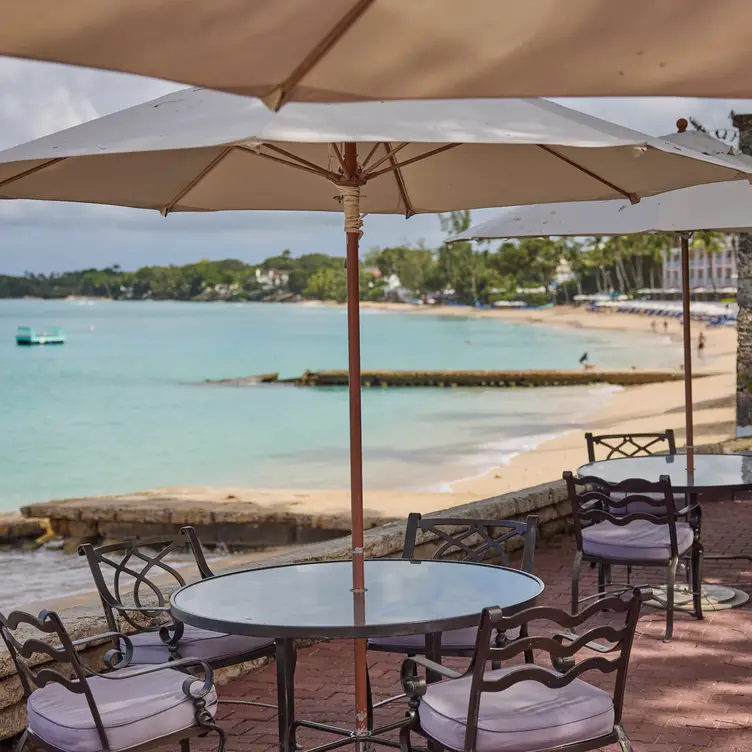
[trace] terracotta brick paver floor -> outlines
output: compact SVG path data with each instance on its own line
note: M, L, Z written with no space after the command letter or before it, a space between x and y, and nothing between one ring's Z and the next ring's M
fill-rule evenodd
M662 643L665 614L646 607L638 627L638 636L633 650L625 706L624 724L636 750L675 752L710 749L731 752L752 752L752 607L708 613L701 623L688 614L677 613L673 644ZM354 715L353 706L352 645L345 640L300 649L296 679L296 715L351 728ZM752 501L710 503L704 507L703 538L707 553L752 553ZM277 746L277 721L274 711L224 706L217 717L229 733L228 752L272 750ZM536 573L547 585L542 602L551 605L568 606L573 542L564 536L542 543L536 555ZM275 667L270 665L220 688L220 696L275 702ZM385 698L399 691L398 674L400 657L371 652L368 659L375 695ZM705 569L705 581L726 583L752 593L752 566L744 562L709 562ZM377 711L377 722L399 717L405 711L399 702ZM297 739L305 747L333 739L302 729ZM594 577L588 568L583 574L583 592L594 592ZM194 745L203 750L214 749L214 739L203 740ZM466 663L455 658L446 663L460 666Z

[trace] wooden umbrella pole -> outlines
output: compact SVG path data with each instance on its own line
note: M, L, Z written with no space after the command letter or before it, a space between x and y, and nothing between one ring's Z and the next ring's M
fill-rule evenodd
M350 465L352 553L352 573L354 608L355 615L363 618L365 607L363 492L363 468L362 445L360 331L359 306L359 253L360 223L357 148L355 143L345 143L344 148L344 166L348 185L342 187L343 204L347 242L346 268L347 284L349 391ZM366 639L356 639L354 645L356 725L356 737L366 738L368 734L367 653Z
M686 449L687 457L687 468L689 472L694 472L694 442L693 419L692 372L692 351L690 305L689 252L689 237L687 233L680 234L681 252L682 286L684 370L685 402Z

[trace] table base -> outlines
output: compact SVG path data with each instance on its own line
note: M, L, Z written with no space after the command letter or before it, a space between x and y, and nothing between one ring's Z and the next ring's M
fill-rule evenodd
M750 595L740 590L726 586L707 584L702 584L702 610L711 612L741 607L750 600ZM688 585L682 584L676 584L674 591L674 610L685 612L693 612L692 592ZM654 598L645 601L645 605L665 610L667 601L667 586L651 586Z
M399 720L370 729L365 733L360 733L354 730L311 721L296 719L294 683L297 657L293 639L276 639L276 651L279 735L279 744L280 752L294 752L303 748L296 742L296 731L300 728L307 728L332 734L341 738L330 742L305 749L305 752L327 752L353 744L358 752L371 752L376 745L400 749L399 741L383 738L382 734L402 728L412 722L408 716ZM440 661L441 635L432 633L426 636L426 648L432 659ZM375 708L400 698L396 696L375 704Z
M373 749L376 744L393 748L400 749L400 743L394 740L382 738L381 734L402 728L412 722L409 717L371 730L366 734L358 734L355 730L351 730L310 721L300 720L294 722L293 728L308 728L340 736L345 738L306 749L305 752L325 752L343 747L349 744L354 744L359 752Z

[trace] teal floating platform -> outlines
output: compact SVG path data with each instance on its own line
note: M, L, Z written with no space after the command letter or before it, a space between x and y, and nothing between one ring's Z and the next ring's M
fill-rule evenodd
M32 345L57 345L64 344L66 340L63 330L59 327L53 327L43 332L36 332L33 328L26 326L19 326L16 335L16 341L17 345L27 346Z

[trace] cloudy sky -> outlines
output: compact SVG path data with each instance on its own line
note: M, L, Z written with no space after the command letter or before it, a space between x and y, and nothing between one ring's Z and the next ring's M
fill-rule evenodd
M107 207L45 204L30 202L8 202L0 205L0 274L59 271L118 263L128 270L147 264L179 264L203 258L239 258L252 263L288 247L295 255L307 252L341 253L343 247L342 220L339 214L232 213L209 215L173 215L165 219L156 213ZM165 94L180 87L174 84L115 74L0 58L0 150ZM676 118L693 116L709 128L727 128L729 111L752 112L752 100L630 99L578 100L561 103L654 135L675 131ZM413 242L437 243L441 236L436 216L418 216L407 221L400 217L369 216L364 247ZM475 212L476 221L488 217L492 212Z

